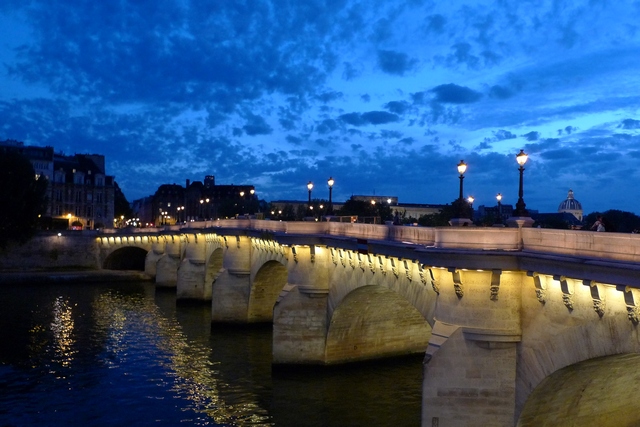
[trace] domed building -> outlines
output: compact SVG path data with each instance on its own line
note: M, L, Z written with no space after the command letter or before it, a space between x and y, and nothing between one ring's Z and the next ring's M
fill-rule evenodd
M583 221L583 211L581 203L574 198L574 194L571 188L568 192L567 199L560 203L558 210L559 213L570 213L576 217L579 221Z

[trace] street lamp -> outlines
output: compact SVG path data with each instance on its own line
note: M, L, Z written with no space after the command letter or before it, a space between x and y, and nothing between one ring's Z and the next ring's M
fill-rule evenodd
M308 205L311 210L311 194L313 186L313 184L310 180L307 185L308 191Z
M529 215L526 209L526 205L523 199L523 173L525 169L524 166L528 159L528 155L521 149L517 155L516 160L519 165L519 196L514 214L515 217L525 217Z
M457 164L457 169L459 173L460 184L459 195L459 200L462 201L463 199L463 186L464 172L465 174L467 167L467 165L462 159L458 165Z
M328 214L331 215L332 213L332 188L335 182L333 178L331 177L330 177L327 182L328 183L329 191L329 199Z
M501 208L501 203L502 197L501 193L498 193L496 197L498 206L498 216L500 221L502 221Z

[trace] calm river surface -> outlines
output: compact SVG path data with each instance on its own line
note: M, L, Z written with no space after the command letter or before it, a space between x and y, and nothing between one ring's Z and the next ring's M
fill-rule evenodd
M155 289L151 283L34 284L0 286L0 426L161 426L186 425L219 426L420 426L422 356L337 367L309 367L271 366L271 326L239 327L210 325L210 307L176 304L175 292Z

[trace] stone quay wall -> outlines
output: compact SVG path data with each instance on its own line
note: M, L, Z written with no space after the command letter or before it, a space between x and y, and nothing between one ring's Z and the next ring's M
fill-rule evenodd
M96 244L96 232L74 231L65 231L67 232L40 234L23 244L11 243L0 251L0 271L61 270L83 269L94 270L100 269L99 258L99 248Z

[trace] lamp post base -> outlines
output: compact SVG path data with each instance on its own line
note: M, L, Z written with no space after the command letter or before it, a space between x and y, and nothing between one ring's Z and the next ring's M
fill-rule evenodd
M507 227L515 227L519 228L526 227L532 227L532 226L535 221L530 217L511 217L506 220Z

